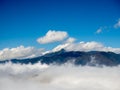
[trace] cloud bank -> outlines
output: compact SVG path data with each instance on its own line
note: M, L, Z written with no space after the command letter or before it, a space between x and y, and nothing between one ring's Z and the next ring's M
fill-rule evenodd
M104 46L102 43L94 42L96 41L92 41L90 42L70 42L72 43L67 42L63 44L61 44L57 46L52 50L54 51L58 51L62 49L64 49L68 51L102 51L109 52L107 51L118 53L120 53L120 48L116 48L108 47Z
M0 60L6 60L20 58L29 58L27 57L31 58L29 57L34 57L42 55L43 49L37 49L34 47L30 47L18 46L20 47L13 48L9 49L11 48L6 48L2 50L0 50Z
M120 88L120 77L119 79L120 71L120 66L116 67L105 67L99 68L101 67L80 66L76 66L68 64L60 66L54 65L42 65L39 63L32 65L30 64L26 65L14 64L9 63L5 64L1 64L0 67L0 90L40 90L119 90Z
M63 31L56 31L52 30L54 31L50 30L46 33L46 35L37 39L37 42L41 44L45 44L55 42L64 40L68 35L67 32Z

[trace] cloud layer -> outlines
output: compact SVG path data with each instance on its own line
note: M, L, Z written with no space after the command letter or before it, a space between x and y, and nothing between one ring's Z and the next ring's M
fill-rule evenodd
M109 52L107 51L118 53L120 53L120 48L116 48L108 47L104 46L102 43L94 42L96 41L92 41L90 42L70 42L72 43L67 42L63 44L61 44L57 46L52 50L54 51L58 51L62 49L64 49L68 51L102 51Z
M43 50L41 49L37 49L33 47L29 47L19 46L20 47L13 48L9 49L11 48L6 48L2 50L0 50L0 60L6 60L20 58L27 58L30 57L28 58L33 57L40 56L42 54Z
M14 64L8 63L6 64L0 65L0 90L40 90L119 90L120 88L120 77L119 79L120 71L120 66L116 67L105 67L99 68L101 67L80 66L75 66L68 64L60 66L52 65L42 65L39 63L32 65L30 64L26 65Z
M54 31L50 30L46 33L46 35L37 39L37 42L41 44L45 44L55 42L64 40L68 35L67 32L63 31L56 31L52 30Z

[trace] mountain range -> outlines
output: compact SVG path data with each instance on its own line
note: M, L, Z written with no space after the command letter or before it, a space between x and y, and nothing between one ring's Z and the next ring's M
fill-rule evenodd
M48 53L42 56L37 57L33 58L21 59L15 59L0 61L0 64L9 62L23 64L30 64L28 63L34 64L40 62L43 64L57 64L59 65L67 63L72 63L76 65L87 65L94 66L99 65L112 66L116 66L120 64L120 54L117 54L112 52L96 51L91 51L87 52L81 51L66 51L63 49L60 50L60 51Z

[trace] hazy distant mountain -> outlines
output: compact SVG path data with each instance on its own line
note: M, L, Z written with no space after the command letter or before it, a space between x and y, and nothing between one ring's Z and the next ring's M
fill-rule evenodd
M10 60L0 61L0 63L5 63L9 61L11 61L13 63L17 63L26 64L30 63L34 64L38 62L41 62L43 65L43 63L48 64L63 64L69 62L74 63L76 65L92 65L90 66L100 65L115 66L120 64L120 54L118 54L111 52L94 51L87 52L79 51L66 51L63 49L57 52L55 52L49 53L39 57L26 59L14 59Z

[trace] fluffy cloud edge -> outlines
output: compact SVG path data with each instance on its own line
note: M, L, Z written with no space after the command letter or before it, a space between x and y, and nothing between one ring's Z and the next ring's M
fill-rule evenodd
M85 42L81 41L83 42L75 42L77 43L73 42L71 43L67 43L61 44L59 45L52 49L54 50L51 50L55 52L56 51L62 50L60 49L65 49L67 51L87 51L85 52L90 51L99 51L112 52L119 54L120 54L120 48L114 48L105 46L101 43L93 41L89 42Z
M61 41L68 37L68 33L64 31L60 31L50 30L45 34L46 35L37 39L37 42L41 44L53 43L54 42Z
M42 55L42 52L45 50L41 49L37 49L34 47L32 47L28 46L30 47L25 47L21 45L21 46L14 48L6 48L2 50L0 50L0 61L3 60L17 59L28 58L36 57Z

